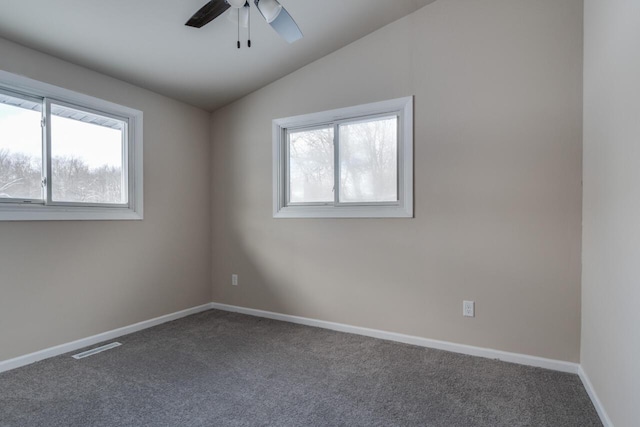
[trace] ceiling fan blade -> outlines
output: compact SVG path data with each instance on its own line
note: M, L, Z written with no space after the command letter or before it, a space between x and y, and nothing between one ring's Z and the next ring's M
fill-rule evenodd
M292 43L302 38L304 36L293 19L283 6L276 0L254 0L256 7L262 16L283 39L290 43Z
M287 11L283 7L277 18L270 23L273 29L285 40L289 43L292 43L302 38L303 34L296 23Z
M206 4L199 10L187 21L185 25L197 28L200 28L213 20L230 8L230 5L224 0L211 0Z

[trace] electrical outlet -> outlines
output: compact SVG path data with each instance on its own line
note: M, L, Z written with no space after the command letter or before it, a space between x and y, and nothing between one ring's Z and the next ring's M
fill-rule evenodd
M463 316L468 317L475 317L475 302L473 301L463 301Z
M238 275L236 274L232 274L232 283L230 283L234 286L238 286Z

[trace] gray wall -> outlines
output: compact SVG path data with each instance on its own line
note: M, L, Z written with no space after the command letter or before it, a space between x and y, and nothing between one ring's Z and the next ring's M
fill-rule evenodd
M0 39L0 69L15 73L138 109L144 111L145 221L0 222L0 361L211 301L210 261L211 257L210 115L206 112L94 72Z
M582 342L581 363L613 423L617 427L637 426L640 415L640 366L638 362L640 354L640 280L640 50L640 2L633 0L586 0L585 5L584 141L584 203L582 297Z
M432 4L212 114L213 163L213 301L575 362L579 361L580 311L582 83L582 1L446 0ZM272 219L271 119L399 97L415 94L415 219ZM476 300L477 318L465 320L461 314L462 299ZM239 273L240 285L232 288L230 274Z

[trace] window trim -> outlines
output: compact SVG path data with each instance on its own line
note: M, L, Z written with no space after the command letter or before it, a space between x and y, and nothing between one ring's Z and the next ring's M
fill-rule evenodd
M0 202L0 221L76 220L143 220L143 112L138 110L25 77L0 70L0 88L22 95L43 99L46 105L45 112L45 119L43 149L43 162L50 161L46 151L50 142L50 104L63 105L126 121L127 143L127 159L126 163L128 186L128 204L94 204L59 202L49 204L35 203L17 203L11 199ZM46 189L50 197L51 185L47 185ZM50 166L43 170L50 170Z
M308 114L276 119L272 123L273 159L273 218L413 218L413 96L409 96L390 100ZM334 141L340 138L336 133L338 125L345 122L355 122L369 118L393 116L398 116L398 202L347 202L326 204L320 203L288 204L288 157L288 131L318 127L334 126ZM339 142L334 144L334 156L338 158Z

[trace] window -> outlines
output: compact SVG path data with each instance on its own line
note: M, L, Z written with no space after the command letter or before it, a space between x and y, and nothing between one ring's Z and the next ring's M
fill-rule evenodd
M19 76L0 71L0 220L89 220L142 219L142 112Z
M273 120L274 170L273 184L274 218L361 217L413 217L413 97L392 100L312 114Z

